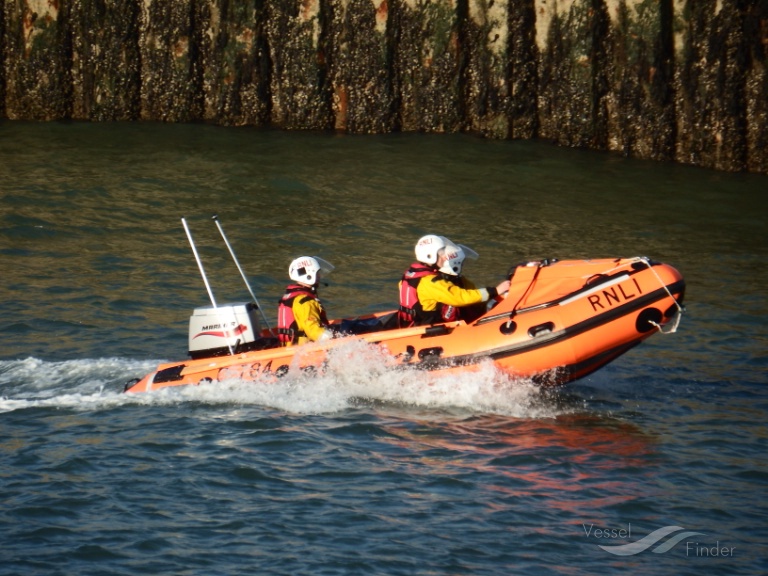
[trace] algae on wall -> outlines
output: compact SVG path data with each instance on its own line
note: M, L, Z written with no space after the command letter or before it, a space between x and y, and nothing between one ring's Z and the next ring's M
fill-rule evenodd
M746 168L766 172L768 159L766 152L768 121L768 73L766 69L766 49L768 45L768 2L706 0L687 1L677 0L675 13L676 105L678 134L676 158L682 162L727 170Z
M768 0L66 0L10 0L4 3L0 27L0 116L12 119L52 120L62 118L96 121L147 119L174 122L204 121L227 125L272 126L287 129L333 129L356 133L470 131L496 138L547 138L562 145L611 150L635 157L676 161L726 170L749 170L768 173Z
M609 149L621 151L625 154L658 160L672 160L675 156L676 126L674 100L673 8L671 0L622 0L609 7L610 24L608 76L611 88L608 100Z
M5 98L5 114L11 119L51 120L69 117L72 113L73 90L71 36L68 27L69 21L68 12L43 0L27 0L19 2L5 2L3 11L4 23L1 29L4 33L3 47Z
M203 119L226 125L253 125L262 126L269 123L271 112L270 90L269 85L271 79L266 25L267 17L264 1L244 2L237 0L224 0L206 5L199 11L201 32L199 49L202 72L202 86L204 105Z

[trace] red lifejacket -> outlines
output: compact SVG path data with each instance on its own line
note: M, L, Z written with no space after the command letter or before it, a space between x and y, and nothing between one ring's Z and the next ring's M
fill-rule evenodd
M438 308L440 315L440 322L449 322L456 321L460 319L460 309L457 307L445 304L439 304Z
M460 308L442 303L439 303L436 310L433 314L437 322L448 322L460 320ZM438 274L433 281L444 280L449 282L462 288L464 288L462 278L441 273Z
M278 307L277 328L278 338L281 344L285 346L297 342L299 337L306 337L305 331L299 329L298 325L295 319L292 307L295 299L298 297L302 297L301 303L308 299L313 300L319 300L314 287L308 287L297 284L287 285L286 292L279 301ZM321 320L324 325L328 323L324 310L321 311Z
M416 322L423 323L425 314L418 298L417 288L420 281L423 277L436 274L435 268L419 262L414 262L404 274L400 284L400 298L398 318L400 328L413 326Z

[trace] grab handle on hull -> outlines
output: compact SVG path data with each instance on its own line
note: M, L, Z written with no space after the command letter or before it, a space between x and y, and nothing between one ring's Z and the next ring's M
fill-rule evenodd
M425 338L449 334L452 332L452 329L444 325L438 325L436 326L431 326L425 329L424 334L420 337Z

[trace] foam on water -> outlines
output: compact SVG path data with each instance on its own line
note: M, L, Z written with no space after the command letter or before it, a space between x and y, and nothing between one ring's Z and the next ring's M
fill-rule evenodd
M123 402L121 391L128 374L149 372L157 363L153 361L139 361L117 358L87 359L53 362L31 357L20 360L0 361L0 413L35 407L50 407L83 409L107 407Z
M529 380L512 378L498 371L491 362L481 364L473 370L447 373L403 369L383 350L354 340L333 350L322 374L309 374L294 369L280 379L267 377L254 381L230 380L195 386L183 386L139 394L122 394L123 384L132 377L142 376L156 368L156 361L135 361L117 358L48 362L34 358L0 362L0 411L4 412L34 407L53 407L92 410L130 404L155 405L174 404L191 401L212 404L258 405L297 414L322 414L338 412L361 405L382 403L401 406L533 418L553 417L570 410L552 401L552 396Z

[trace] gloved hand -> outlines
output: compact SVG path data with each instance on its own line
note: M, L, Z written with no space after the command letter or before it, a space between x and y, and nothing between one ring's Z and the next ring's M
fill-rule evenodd
M318 341L324 341L329 340L333 338L338 337L335 327L327 327L318 339Z

